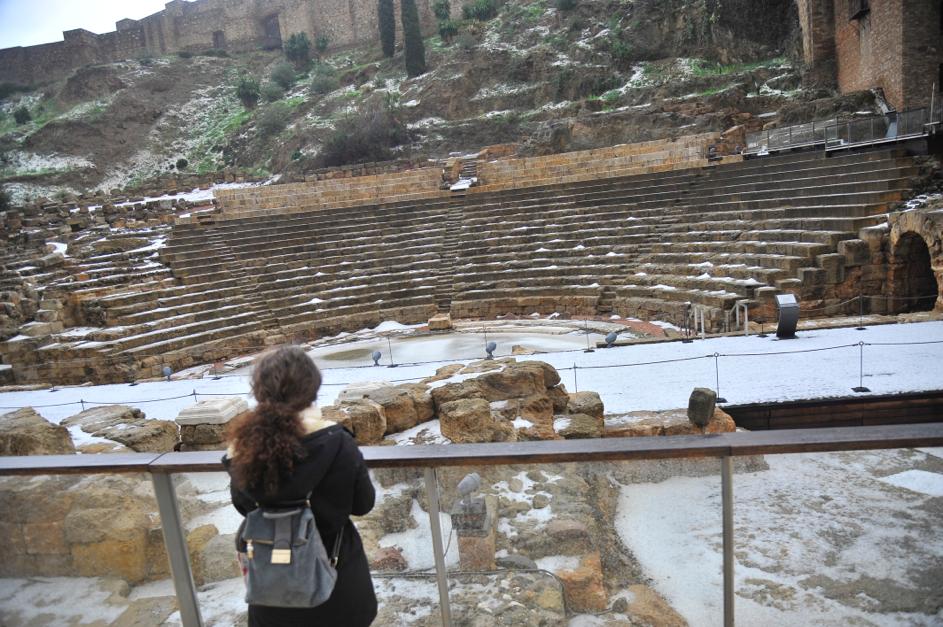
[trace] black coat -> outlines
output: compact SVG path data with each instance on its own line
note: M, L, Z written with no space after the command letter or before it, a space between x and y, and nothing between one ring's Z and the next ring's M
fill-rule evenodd
M305 609L249 606L249 627L318 626L333 626L356 627L370 625L376 615L377 604L367 561L359 535L349 516L363 516L374 507L375 492L359 449L350 432L337 424L304 436L302 442L308 455L296 465L291 478L282 485L276 495L270 498L258 493L246 493L231 485L232 503L243 516L257 507L257 503L272 505L302 501L311 492L311 507L324 545L330 553L333 548L337 534L342 528L344 533L338 560L338 576L333 593L327 602L315 608ZM223 457L224 466L229 470L229 458Z

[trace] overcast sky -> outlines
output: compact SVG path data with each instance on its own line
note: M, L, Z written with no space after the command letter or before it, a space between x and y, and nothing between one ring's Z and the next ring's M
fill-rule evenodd
M0 48L22 45L30 45L62 41L62 31L78 28L83 28L98 34L115 30L115 22L124 18L139 19L163 9L166 0L0 0Z

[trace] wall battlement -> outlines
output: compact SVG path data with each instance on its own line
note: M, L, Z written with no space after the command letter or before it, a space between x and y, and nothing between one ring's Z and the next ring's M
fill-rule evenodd
M64 78L74 69L88 64L112 62L130 58L162 55L184 51L197 52L212 49L240 52L263 48L280 48L283 39L295 33L304 32L311 38L322 34L328 36L332 47L363 43L376 38L378 30L376 4L371 0L173 0L165 5L164 10L139 20L124 19L117 22L115 31L99 35L83 29L64 31L63 41L33 46L0 49L0 81L31 85ZM424 30L434 26L430 0L416 0Z

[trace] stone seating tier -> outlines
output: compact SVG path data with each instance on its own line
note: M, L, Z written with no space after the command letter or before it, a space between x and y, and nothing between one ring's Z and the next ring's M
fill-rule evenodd
M553 181L534 176L528 184L505 190L490 186L475 188L463 197L332 206L319 205L327 187L313 192L308 184L252 189L232 197L243 204L224 204L223 213L177 224L159 257L177 280L173 286L163 276L149 281L146 289L133 289L129 276L121 287L94 284L122 260L105 258L84 260L89 284L76 286L76 293L94 299L117 337L89 347L44 345L46 354L93 354L117 360L137 360L139 371L154 374L169 360L179 368L195 360L227 356L240 348L293 336L353 330L388 319L421 323L443 306L455 317L564 312L574 315L597 315L615 308L625 315L660 317L678 323L688 302L706 307L710 328L720 328L739 299L764 304L778 291L793 291L828 300L838 275L826 269L840 242L854 238L858 228L879 223L889 204L899 199L915 171L911 161L896 151L884 150L822 158L818 153L800 153L699 169L648 171L639 175L567 182L552 159L539 166L556 175ZM613 164L637 166L662 150L652 146L632 157L612 156ZM271 209L290 203L290 212ZM252 198L268 198L255 206Z

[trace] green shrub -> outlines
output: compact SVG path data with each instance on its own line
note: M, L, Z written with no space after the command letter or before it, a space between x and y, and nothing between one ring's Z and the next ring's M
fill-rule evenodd
M618 66L625 67L629 66L635 59L633 50L631 44L624 39L625 34L622 30L612 33L608 40L608 49L613 60Z
M235 89L237 97L246 108L254 108L258 102L260 94L260 88L259 83L255 78L245 75L239 79Z
M6 211L10 209L12 205L12 201L10 196L7 191L0 188L0 211Z
M563 11L570 11L576 8L577 4L577 0L555 0L554 4L557 9Z
M227 58L231 55L225 50L219 49L207 49L199 54L202 56L222 58Z
M314 44L317 57L319 62L329 46L330 40L328 36L324 34L319 34L315 39L315 44Z
M382 51L385 57L390 57L394 56L395 50L395 9L393 0L378 0L378 25Z
M489 20L497 15L498 6L495 0L475 0L462 6L463 17L468 20L472 20L485 21Z
M453 20L442 20L438 22L438 31L440 36L445 43L450 44L459 31L459 23Z
M177 170L180 171L186 170L189 165L188 159L181 158L176 161L175 165Z
M182 59L189 59L193 57L194 53L190 51L179 51L177 54L178 57Z
M449 0L436 0L433 4L433 13L439 22L451 20L451 6Z
M398 118L393 108L378 106L358 115L349 117L342 120L323 146L319 159L323 166L337 166L347 164L389 160L393 157L392 148L407 141L408 135L406 127Z
M292 34L283 45L285 55L289 62L299 71L304 70L308 66L311 56L311 43L307 35L302 32Z
M26 123L32 120L32 116L28 108L24 106L19 106L14 112L13 117L18 126Z
M296 78L295 68L289 63L279 63L272 71L270 78L271 81L282 87L283 90L288 90L294 85Z
M268 105L259 115L256 122L258 131L263 137L267 137L278 134L287 127L291 111L291 109L286 103L278 102Z
M319 95L324 95L338 89L339 85L339 81L333 70L319 68L312 78L310 85L310 90L312 94Z
M266 82L261 88L260 92L261 98L267 102L274 102L281 99L284 95L284 91L281 86L273 82Z

